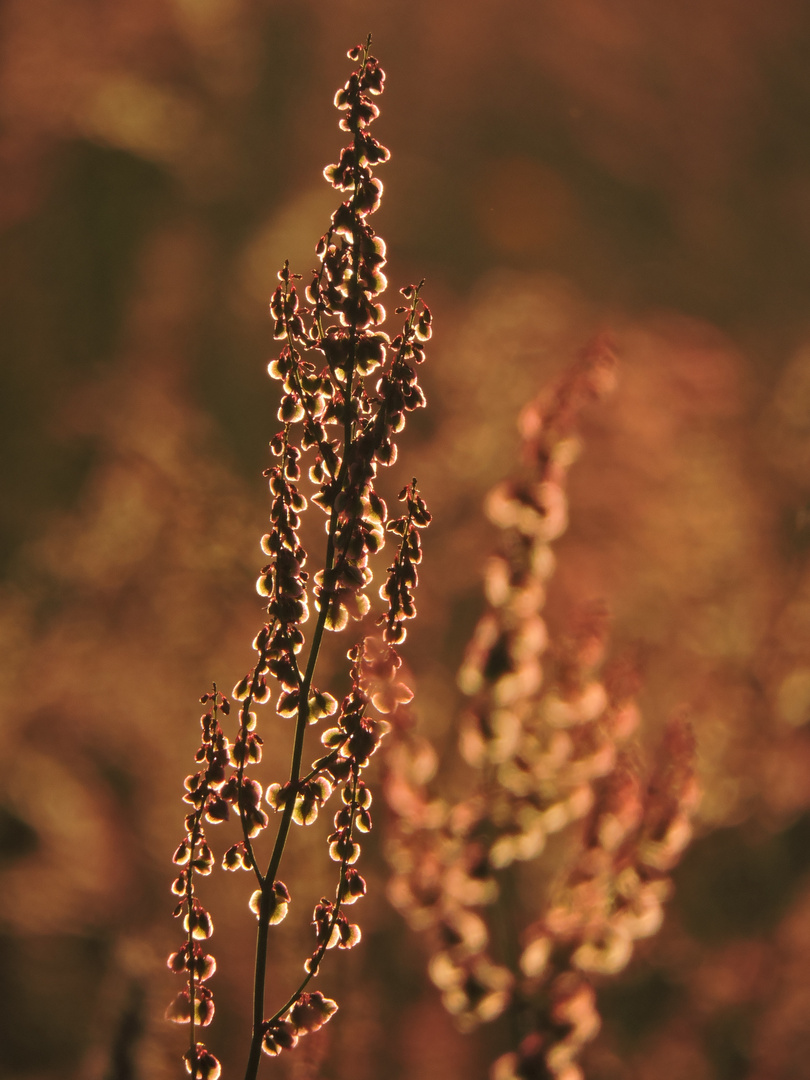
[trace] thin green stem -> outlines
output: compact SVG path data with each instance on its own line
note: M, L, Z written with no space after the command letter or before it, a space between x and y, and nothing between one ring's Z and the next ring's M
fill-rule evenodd
M335 542L338 520L338 498L346 482L353 434L351 411L351 389L356 356L356 322L352 323L350 339L350 359L347 372L344 399L346 414L344 420L344 452L338 476L336 499L331 512L324 566L323 599L311 643L306 671L302 680L290 770L290 787L269 863L263 879L257 934L254 975L252 1039L244 1080L255 1080L261 1056L267 952L273 887L290 829L297 791L299 787L305 735L309 717L309 695L316 667L330 606L330 581L335 563ZM359 267L359 249L355 242L353 265L353 288L357 286Z
M193 892L192 876L193 870L194 847L196 843L200 812L198 812L193 831L187 877L186 888L187 916L189 921L189 929L187 941L187 960L189 967L190 1036L190 1050L192 1070L192 1076L195 1072L196 1058L195 1005L196 990L193 960L193 938L191 927Z
M345 549L335 560L335 551L339 512L338 505L347 479L354 436L354 423L352 403L354 374L357 350L357 317L351 323L349 339L349 358L343 390L344 417L343 432L343 456L335 485L335 499L331 512L324 563L321 606L311 642L307 665L299 691L300 695L290 770L290 787L271 856L262 884L255 958L253 1003L253 1029L245 1080L255 1080L261 1055L268 935L274 884L289 833L297 793L300 788L301 765L306 731L309 719L309 697L332 599L331 595L335 582L335 568L346 555ZM359 285L360 250L359 237L355 235L352 245L352 267L350 295L355 296ZM356 171L354 200L358 195L360 176ZM370 48L371 38L369 34L363 59L364 64ZM294 996L300 994L309 981L310 974ZM340 909L340 888L336 910ZM347 546L352 537L348 529ZM322 331L318 312L318 329ZM355 144L359 133L355 129ZM289 1007L288 1003L279 1015Z
M287 1001L269 1020L268 1024L276 1023L293 1006L317 972L321 961L327 949L341 910L343 895L343 885L349 858L345 857L341 862L339 882L336 901L324 939L316 952L311 959L308 973ZM357 775L355 774L353 780L350 829L349 830L349 840L352 836L357 808L356 796L357 790Z
M312 642L309 661L302 685L290 771L290 787L268 867L263 879L257 934L254 976L253 1007L253 1026L250 1052L244 1080L255 1080L260 1059L263 1028L264 998L266 974L266 958L273 887L289 832L299 783L305 733L308 720L308 693L324 630L328 606L322 605ZM333 547L336 515L333 511L328 547Z

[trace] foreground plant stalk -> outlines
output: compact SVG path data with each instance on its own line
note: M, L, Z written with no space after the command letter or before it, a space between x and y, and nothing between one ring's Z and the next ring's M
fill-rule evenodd
M414 479L399 491L405 512L393 520L374 486L378 466L393 466L407 413L426 404L415 373L431 333L431 314L420 295L421 285L402 288L402 329L392 339L383 331L386 248L367 220L379 206L383 186L372 172L390 153L368 132L379 111L372 99L383 92L384 72L370 50L370 39L347 54L357 66L334 100L350 140L324 177L344 196L316 250L318 265L302 298L288 264L282 269L270 305L275 337L282 345L268 372L283 385L278 415L282 426L269 445L277 462L266 470L271 494L270 529L260 543L267 558L256 587L267 602L267 619L254 640L255 664L233 689L238 727L229 739L220 721L231 714L231 700L214 688L203 696L202 741L196 756L200 769L185 779L186 833L173 858L181 869L172 886L187 937L168 965L187 980L167 1012L171 1019L191 1026L185 1069L196 1080L218 1080L222 1066L196 1034L214 1018L214 1001L208 982L216 968L208 949L214 922L197 894L197 879L212 872L214 861L204 828L237 817L241 838L224 852L223 869L253 873L255 888L247 904L257 920L251 1039L244 1080L255 1080L262 1054L276 1056L331 1019L338 1004L308 987L329 948L351 949L360 939L360 927L349 922L344 909L365 895L366 883L355 867L360 854L359 836L371 830L371 793L361 775L390 725L383 718L413 696L398 676L401 661L396 648L406 637L404 622L417 614L413 596L421 554L420 531L431 519ZM338 873L334 899L322 897L312 912L315 940L300 983L268 1011L265 1001L267 947L270 930L284 919L293 897L278 876L292 825L308 826L339 787L342 801L327 843ZM383 549L387 532L396 537L398 548L379 593L384 603L377 634L363 633L349 651L351 689L340 703L315 682L324 632L343 632L370 613L371 557ZM274 697L278 722L293 721L291 758L287 780L264 787L247 772L263 760L256 708ZM310 580L307 555L299 540L301 516L312 503L327 516L326 541L322 563ZM304 770L307 730L331 717L334 725L321 733L322 755ZM303 455L310 456L309 479L315 491L308 500L299 489ZM308 645L303 630L312 600L318 615ZM277 818L274 840L268 846L265 835L270 819L263 802ZM281 739L273 730L273 751Z

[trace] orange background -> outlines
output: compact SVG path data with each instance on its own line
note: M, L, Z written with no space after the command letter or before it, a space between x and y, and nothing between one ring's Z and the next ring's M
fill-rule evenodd
M268 504L261 474L275 425L275 391L264 371L274 346L266 305L283 259L306 275L335 199L320 173L342 146L331 99L351 68L344 51L369 33L389 78L375 133L393 151L375 227L388 242L391 286L425 277L436 328L423 378L430 408L412 418L389 490L416 476L436 518L426 540L417 620L405 646L423 728L449 756L459 699L454 676L481 602L479 576L496 534L480 511L485 492L514 466L517 412L599 330L609 326L621 361L618 393L587 418L584 456L572 473L571 528L561 542L550 627L577 601L604 597L612 611L614 647L641 664L646 737L653 742L672 709L685 704L695 723L704 796L696 840L676 873L676 896L662 935L641 947L626 974L599 989L605 1029L585 1060L589 1078L791 1078L810 1075L810 739L810 333L810 10L799 0L546 0L275 3L268 0L6 0L0 11L0 349L2 770L0 800L0 1075L15 1078L178 1077L185 1033L161 1019L175 988L164 958L179 942L167 883L184 816L179 794L198 739L196 700L215 678L227 691L246 670L262 611L254 589ZM370 897L356 908L365 942L349 956L329 957L321 988L339 1000L342 1012L269 1075L401 1080L483 1076L505 1033L456 1034L423 972L421 949L386 903L381 827L365 845ZM207 1038L234 1077L244 1058L252 946L247 884L219 874L206 883L215 925L217 1016ZM309 910L331 879L316 827L293 835L289 886L303 898L270 956L282 1000L307 951ZM340 647L325 659L339 681Z

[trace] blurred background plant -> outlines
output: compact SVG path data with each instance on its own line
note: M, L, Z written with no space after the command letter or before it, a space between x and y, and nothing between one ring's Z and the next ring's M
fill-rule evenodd
M428 278L437 331L425 385L431 412L415 416L402 448L435 516L420 582L420 629L402 649L416 680L422 726L446 758L455 741L456 672L483 602L478 580L495 537L481 510L485 492L511 471L518 445L514 417L604 323L612 325L622 376L610 403L587 419L584 456L570 476L571 519L548 600L550 613L574 599L608 605L615 649L628 651L643 676L639 702L654 744L674 705L688 706L697 738L702 803L661 935L639 945L624 974L597 990L604 1027L582 1060L589 1080L804 1077L810 1052L810 736L810 342L805 299L810 281L810 77L806 63L810 13L799 0L656 0L512 2L430 0L280 4L272 0L5 0L0 68L0 306L2 310L2 565L3 771L0 794L0 1074L11 1078L176 1076L176 1031L161 1020L171 980L163 958L176 945L165 915L166 863L176 842L176 785L197 745L196 698L214 677L226 686L244 670L257 617L255 544L267 515L262 473L277 400L264 372L273 347L266 306L283 259L305 268L332 198L319 173L340 147L328 101L344 77L344 47L371 32L389 78L380 136L393 150L378 228L389 242L392 281ZM426 976L418 947L383 900L385 863L371 842L363 942L323 982L342 1014L277 1069L293 1077L480 1077L502 1047L497 1027L460 1039ZM247 985L252 947L218 897L217 1041L225 1067L240 1059L249 1020L226 987ZM276 970L300 966L300 947L271 957ZM299 840L299 873L310 854Z

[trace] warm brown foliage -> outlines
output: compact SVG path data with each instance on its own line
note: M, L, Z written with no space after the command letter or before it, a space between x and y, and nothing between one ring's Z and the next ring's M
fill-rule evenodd
M806 1070L810 820L810 579L808 549L810 207L807 150L809 9L795 0L630 0L500 4L435 0L277 4L230 0L6 0L0 66L0 244L2 508L0 610L4 763L0 791L0 1073L11 1078L177 1077L184 1031L162 1019L179 979L164 967L184 932L167 918L167 861L181 839L178 794L201 736L190 704L215 680L226 690L246 670L246 647L261 624L256 540L267 527L267 497L258 484L282 391L264 373L272 351L266 309L284 259L304 271L336 200L320 171L340 150L327 102L344 77L342 50L371 31L390 77L380 135L393 148L380 220L396 281L428 279L437 328L424 386L432 408L415 414L400 450L408 471L379 491L389 507L412 474L434 512L419 588L420 621L402 649L418 699L414 728L436 748L442 799L464 799L475 769L457 758L456 718L467 708L455 678L482 606L480 579L498 541L481 510L488 490L516 472L515 418L605 324L610 326L621 373L611 398L582 414L583 455L568 475L569 520L542 611L556 649L592 612L611 656L637 679L639 762L655 762L668 720L683 708L695 734L702 799L659 934L637 942L625 970L593 979L602 1029L579 1058L588 1080L794 1080ZM410 933L386 904L380 799L362 863L361 944L323 967L320 988L341 1013L263 1068L294 1079L484 1080L490 1061L518 1046L505 1015L461 1038L424 972L426 935ZM199 883L214 917L216 1015L204 1032L231 1077L243 1069L255 943L247 876L214 872ZM331 814L295 831L283 879L294 901L269 950L279 990L298 985L313 941L312 910L298 896L333 897L337 864L325 857ZM520 861L514 928L531 925L567 861L576 826L551 835L537 861ZM346 652L326 642L322 685L345 695ZM321 525L300 539L312 555L325 543ZM261 768L287 779L265 740ZM592 673L605 684L614 661Z

